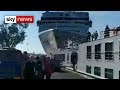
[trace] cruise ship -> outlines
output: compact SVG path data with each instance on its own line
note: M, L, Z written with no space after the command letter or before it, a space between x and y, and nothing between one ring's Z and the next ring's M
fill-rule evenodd
M67 69L69 69L73 70L72 66L73 64L73 59L75 63L76 61L76 66L75 68L77 72L79 72L88 78L109 79L120 79L120 27L118 27L111 29L108 26L104 29L106 30L101 31L99 36L101 36L96 40L95 40L87 42L85 38L86 36L87 31L89 31L89 28L92 27L92 22L89 17L89 13L87 12L64 11L58 12L53 12L47 11L42 14L41 20L39 20L38 19L37 24L39 28L39 37L45 51L48 56L53 57L62 61L62 65ZM109 32L108 33L108 35L105 35L105 31Z
M47 11L43 13L41 19L37 21L37 24L39 28L39 37L43 47L47 55L49 55L53 53L58 51L59 50L63 50L67 48L70 48L71 44L69 44L69 46L68 47L68 43L71 43L74 42L74 46L77 46L81 40L81 38L84 38L86 34L90 27L92 27L92 22L89 18L89 13L87 12L81 12L69 11L65 11L53 12Z

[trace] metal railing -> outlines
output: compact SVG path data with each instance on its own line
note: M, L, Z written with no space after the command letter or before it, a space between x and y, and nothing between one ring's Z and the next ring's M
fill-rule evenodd
M108 33L107 34L105 34L105 31L100 31L98 39L108 38L109 37L120 35L120 31L113 31L112 29L111 31L108 31ZM108 34L108 35L107 35Z
M105 54L105 60L113 60L114 58L114 53L111 51L106 51Z
M114 60L115 55L118 55L119 57L119 61L120 59L120 52L106 51L105 52L105 53L98 52L94 53L92 53L88 52L86 55L87 60L93 60L91 59L100 60L109 60L107 61L111 60ZM103 57L104 54L104 59Z

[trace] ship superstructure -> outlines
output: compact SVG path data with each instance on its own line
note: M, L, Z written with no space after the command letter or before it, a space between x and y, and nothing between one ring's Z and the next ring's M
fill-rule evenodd
M40 20L37 21L37 24L39 28L39 37L44 49L46 53L49 53L55 51L59 49L62 49L71 48L69 47L68 46L68 42L72 42L72 44L70 45L69 46L71 46L74 42L75 45L78 45L81 40L81 38L84 38L86 34L90 27L92 27L92 22L89 18L89 13L87 12L81 12L69 11L65 11L53 12L47 11L43 13Z

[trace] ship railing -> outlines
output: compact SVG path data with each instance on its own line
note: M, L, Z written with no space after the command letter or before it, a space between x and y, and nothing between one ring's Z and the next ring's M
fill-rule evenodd
M114 60L114 54L116 54L112 52L114 51L105 51L105 60Z
M92 36L90 39L90 41L87 41L87 37L82 38L80 42L79 43L79 44L84 43L90 42L103 39L106 38L107 38L120 35L120 29L119 31L111 30L110 31L109 30L106 34L105 31L100 31L97 39L96 40L92 40Z
M105 31L100 31L100 33L98 37L98 39L102 39L115 36L120 35L120 31L110 30L110 32L109 30L106 34Z
M77 46L75 47L65 47L65 49L70 50L79 50L79 47Z
M95 53L87 52L86 57L87 60L90 60L95 59L97 61L105 60L106 61L114 61L115 57L119 57L119 61L120 59L120 52L106 51L104 52L106 53L97 52Z

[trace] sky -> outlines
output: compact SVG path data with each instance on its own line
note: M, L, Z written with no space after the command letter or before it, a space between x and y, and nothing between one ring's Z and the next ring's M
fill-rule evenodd
M30 24L28 28L25 30L26 32L27 37L25 39L23 42L23 43L17 45L16 48L17 49L21 50L23 53L23 51L27 51L29 53L33 53L33 52L37 54L45 54L45 52L39 39L38 34L38 28L36 22L39 18L40 19L41 16L44 11L0 11L0 21L1 23L4 19L4 16L8 16L13 15L11 16L18 15L29 15L34 16L35 20L34 19L34 23ZM110 28L112 28L120 26L120 11L86 11L84 12L89 12L89 16L90 18L93 22L92 26L89 30L92 32L96 31L101 32L99 31L104 31L104 30L107 24ZM28 42L28 47L27 45Z

